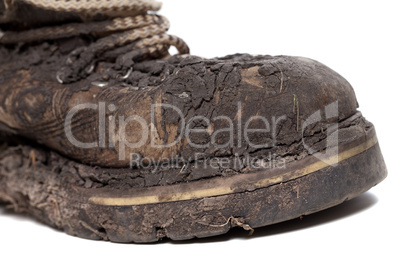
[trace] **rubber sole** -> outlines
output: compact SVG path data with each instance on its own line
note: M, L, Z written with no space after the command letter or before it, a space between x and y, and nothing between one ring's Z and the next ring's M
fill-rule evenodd
M220 235L228 232L230 228L238 226L250 231L256 228L288 220L329 208L361 194L382 181L386 177L387 172L377 140L374 128L370 127L364 133L340 144L337 153L330 153L324 158L311 155L301 160L292 162L283 169L264 170L252 173L172 185L151 187L139 189L87 189L77 185L67 176L58 177L50 174L47 178L39 178L27 167L33 164L30 158L29 148L19 149L26 152L21 162L17 180L11 180L11 176L2 176L0 182L0 199L11 204L15 210L28 213L50 225L63 230L69 234L84 238L127 243L133 242L140 243L154 242L166 237L175 240L182 240ZM0 164L2 174L15 171L5 165L7 158L3 155Z

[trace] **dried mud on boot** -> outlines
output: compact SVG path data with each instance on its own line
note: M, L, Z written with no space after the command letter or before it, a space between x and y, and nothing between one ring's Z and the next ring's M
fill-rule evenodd
M95 69L88 77L72 84L58 84L56 73L75 46L89 42L84 37L11 48L0 46L0 129L4 143L0 150L0 201L16 211L26 213L49 225L79 237L117 242L154 242L166 237L175 240L181 240L222 234L237 226L249 232L256 228L295 218L337 205L366 191L386 177L386 170L373 126L357 110L357 102L352 88L346 80L324 65L306 58L239 55L208 59L192 56L174 56L170 58L133 63L130 58L121 58L115 63L107 59L117 57L111 53L104 54ZM151 126L153 114L155 121L153 130L157 132L157 143L166 144L178 137L182 118L173 109L151 109L152 104L174 105L188 119L202 116L211 120L219 116L233 120L234 142L229 144L226 136L213 133L229 127L224 120L214 122L213 128L200 121L190 122L191 128L200 127L207 131L189 136L193 144L202 145L211 143L213 137L229 147L193 146L183 138L173 148L152 148L152 139L148 139L141 148L125 148L123 160L119 159L120 147L108 147L112 143L107 134L102 148L80 148L71 143L66 134L65 127L69 112L78 105L86 103L108 107L105 118L140 116ZM85 109L76 113L70 130L75 139L88 143L99 142L99 127L102 122L98 110ZM246 127L247 119L255 116L269 118L270 132L247 136L241 135ZM335 117L326 118L306 126L310 117L318 111L330 113L333 102L338 109ZM327 138L336 132L338 137L337 152L327 146ZM137 126L126 127L133 141L140 138ZM263 129L267 126L264 120L254 120L252 129ZM281 165L263 166L266 155L274 156L268 163L281 161ZM175 159L174 165L162 166L158 160ZM247 158L256 159L259 165L247 165ZM105 120L105 127L109 130L109 121ZM249 144L263 145L257 149Z

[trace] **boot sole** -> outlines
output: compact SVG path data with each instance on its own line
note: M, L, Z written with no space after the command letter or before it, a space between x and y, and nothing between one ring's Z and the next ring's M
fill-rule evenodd
M273 224L306 215L332 207L361 194L382 181L387 175L386 167L379 147L374 128L370 126L365 133L339 145L338 152L328 152L328 156L318 159L315 154L290 163L285 168L264 170L256 172L165 186L129 189L86 189L71 182L71 178L53 176L43 179L44 173L38 176L33 172L24 171L25 176L17 175L21 180L11 180L12 176L1 176L0 185L0 200L7 201L18 211L25 211L48 224L63 230L71 235L89 239L128 243L143 243L154 242L166 237L175 240L184 240L225 234L233 227L240 227L250 231L256 228ZM41 197L46 201L39 203L33 196L39 193L48 197ZM21 162L33 164L29 154ZM0 165L2 175L9 171L6 167Z

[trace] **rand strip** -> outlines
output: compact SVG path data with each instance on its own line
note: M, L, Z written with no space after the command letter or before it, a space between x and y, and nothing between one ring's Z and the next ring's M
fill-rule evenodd
M135 196L114 197L100 196L93 196L89 198L90 203L98 205L109 206L132 206L139 205L163 203L181 201L218 196L232 194L236 192L247 191L250 189L250 184L244 185L244 189L240 189L230 184L215 184L205 180L206 188L195 187L191 187L191 183L186 183L187 189L194 188L193 190L186 190L182 191L174 185L168 186L163 186L164 192L161 196L161 192L156 190L159 186L147 188L147 195ZM253 182L252 188L255 189L265 188L283 182L293 180L298 178L315 172L348 159L361 153L369 149L378 143L377 137L375 136L356 146L336 154L330 156L325 159L316 161L302 168L295 169L272 176L265 177ZM220 180L226 180L230 178L220 178Z

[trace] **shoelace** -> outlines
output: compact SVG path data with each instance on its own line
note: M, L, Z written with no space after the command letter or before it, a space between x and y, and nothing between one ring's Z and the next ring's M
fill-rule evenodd
M151 58L161 58L167 55L170 46L175 46L180 54L189 54L189 48L183 40L175 36L166 34L170 25L166 18L155 14L147 14L151 11L157 11L161 8L161 4L152 0L18 0L42 9L63 12L72 12L88 17L98 14L105 16L108 20L93 22L71 23L59 26L45 27L17 32L0 32L0 44L13 44L58 39L90 34L101 34L105 36L98 39L87 47L79 47L70 54L62 68L57 72L57 82L62 83L71 83L84 78L92 72L98 56L115 49L119 49L128 53L136 61ZM13 1L7 0L4 2L9 4Z

